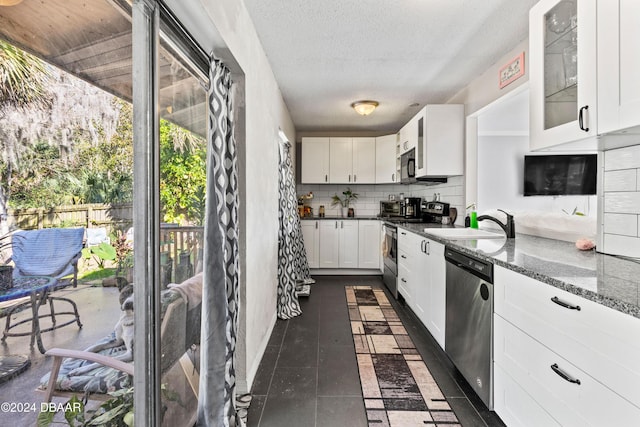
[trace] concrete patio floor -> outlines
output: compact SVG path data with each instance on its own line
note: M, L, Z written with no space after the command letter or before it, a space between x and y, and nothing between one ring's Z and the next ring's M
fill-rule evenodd
M76 302L83 326L80 330L75 322L57 330L41 334L45 349L56 347L79 350L84 349L110 333L113 329L120 315L117 288L105 288L79 284L77 288L69 288L54 292L55 296L64 296ZM4 343L0 344L0 356L12 354L26 355L30 358L31 366L24 372L0 385L0 403L11 402L25 404L35 403L36 412L29 410L23 413L0 412L0 425L9 426L31 426L36 424L36 420L40 407L40 403L44 401L44 393L36 391L42 376L50 371L52 360L38 351L37 346L29 347L30 336L23 337L8 337ZM31 309L12 315L12 324L31 316ZM29 331L32 324L28 322L12 330L12 332ZM56 301L56 311L66 311L68 304ZM56 418L55 425L68 425L60 413ZM51 324L49 319L41 319L41 328L45 329ZM0 328L3 332L6 322L6 317L1 317ZM42 305L41 314L48 313L48 305ZM69 319L69 315L57 319L59 323ZM63 403L67 400L57 398L54 402Z

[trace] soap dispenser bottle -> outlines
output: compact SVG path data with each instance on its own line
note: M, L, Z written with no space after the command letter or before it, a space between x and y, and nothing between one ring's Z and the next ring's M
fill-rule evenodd
M468 227L476 229L478 228L478 225L476 207L475 202L466 207L467 210L471 209L471 212L466 215L465 220L465 227Z

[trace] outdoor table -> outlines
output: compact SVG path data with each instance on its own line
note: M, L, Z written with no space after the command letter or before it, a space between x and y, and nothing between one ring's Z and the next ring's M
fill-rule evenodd
M28 296L31 298L27 301L16 305L8 309L6 326L1 341L5 342L6 338L12 336L31 336L30 345L32 348L36 341L39 350L43 355L46 351L41 341L41 333L52 331L59 328L76 322L81 329L82 326L75 303L69 299L58 297L54 298L64 300L72 304L75 312L65 312L57 313L57 315L74 315L75 319L59 324L56 321L56 314L53 309L52 298L48 294L57 287L58 281L56 278L44 276L24 276L13 279L13 287L6 290L0 290L0 302L15 300ZM20 321L11 325L11 315L18 309L29 305L31 306L32 313L31 317ZM11 329L27 322L31 322L32 327L30 332L10 332ZM49 314L39 315L39 307L48 300L50 300L51 311ZM40 318L52 317L52 326L45 329L40 329Z

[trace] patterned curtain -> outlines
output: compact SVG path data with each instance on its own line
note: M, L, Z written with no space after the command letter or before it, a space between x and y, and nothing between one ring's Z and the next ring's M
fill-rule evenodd
M279 217L280 225L279 229L278 278L278 295L277 314L280 319L289 319L297 316L302 313L297 296L296 287L303 283L311 283L308 262L306 255L299 216L297 210L297 202L292 164L289 151L290 147L289 142L280 142L279 180Z
M236 143L234 137L230 71L221 63L213 59L210 69L210 88L208 94L209 107L206 211L205 216L203 297L200 383L198 409L198 426L242 426L235 407L235 350L238 325L238 292L239 288L238 271L238 180Z

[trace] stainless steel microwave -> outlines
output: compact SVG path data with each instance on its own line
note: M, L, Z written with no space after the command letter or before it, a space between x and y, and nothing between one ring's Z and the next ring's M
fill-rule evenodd
M405 184L410 183L416 182L415 159L415 148L413 148L401 155L401 183Z

